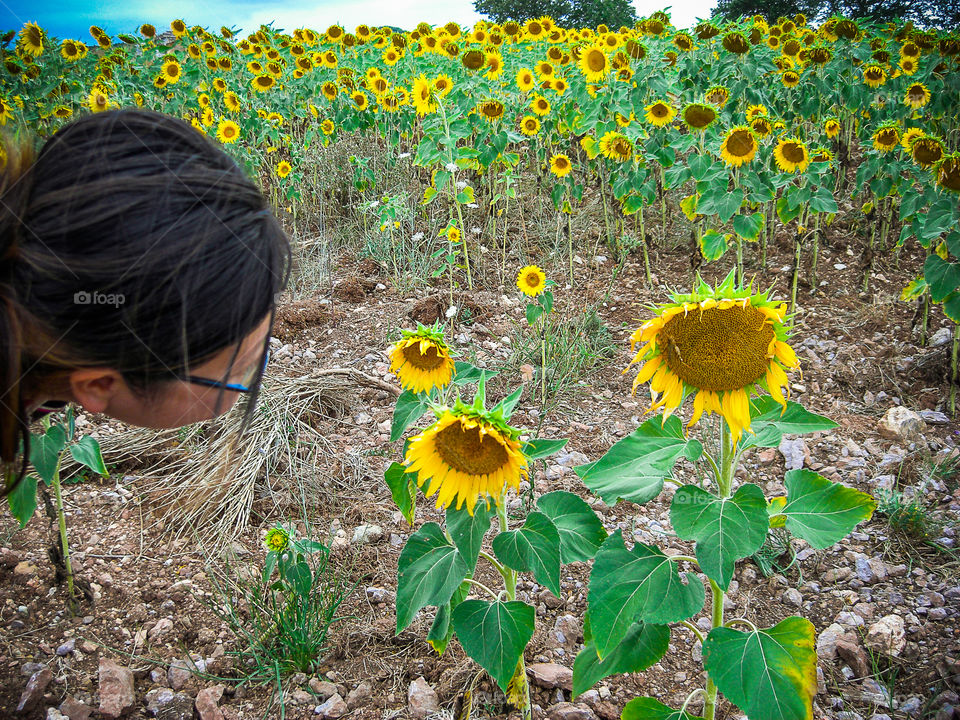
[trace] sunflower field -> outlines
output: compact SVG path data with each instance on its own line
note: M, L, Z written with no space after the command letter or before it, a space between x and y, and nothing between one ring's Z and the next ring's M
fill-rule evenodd
M710 720L725 716L727 700L755 720L809 720L813 717L819 645L812 621L793 615L766 627L756 618L723 616L734 591L734 567L785 535L819 551L834 546L874 515L874 497L801 465L786 472L782 492L740 473L744 452L779 449L786 436L830 432L840 425L791 399L802 362L790 341L802 274L812 296L827 282L816 274L822 243L833 228L851 229L863 263L855 292L866 295L881 270L895 265L904 281L900 300L916 302L923 344L932 305L940 305L951 326L954 390L960 330L960 34L832 17L814 28L800 15L769 24L759 17L676 28L662 11L630 27L562 28L546 17L522 23L419 25L409 32L374 26L210 31L175 19L163 33L150 24L114 37L93 26L90 40L53 38L34 22L3 35L0 124L48 137L75 116L137 106L178 116L218 143L257 178L291 227L318 227L346 219L363 229L367 250L404 291L422 285L450 298L433 325L398 332L384 367L400 381L390 421L378 423L385 443L406 442L383 476L408 535L398 538L394 635L398 637L434 607L426 642L441 656L453 639L480 668L461 696L457 717L467 717L483 671L524 719L535 717L524 654L535 633L539 609L521 589L538 587L562 599L568 564L585 564L583 640L565 690L584 696L602 679L649 669L666 656L674 629L696 639L705 682L674 709L648 694L632 698L621 717L640 720ZM689 258L690 276L668 280L692 289L654 307L630 338L634 389L649 384L651 414L592 460L569 465L594 500L557 488L536 497L535 463L563 451L569 439L539 436L550 407L546 356L555 356L554 289L575 290L582 257L602 250L616 259L614 278L631 256L648 291L663 285L653 261L668 252ZM520 428L522 385L488 406L488 382L501 371L472 364L447 338L441 317L459 319L454 290L521 293L515 305L539 362L537 429ZM267 533L263 582L309 607L318 573L306 561L329 550L278 525ZM672 554L606 527L598 505L645 504L664 495L675 538L693 543L690 554ZM756 290L750 277L786 248L791 281L779 292ZM548 273L527 254L532 233L554 234ZM418 490L440 513L418 526ZM685 485L673 475L682 462L695 468ZM693 396L689 422L679 419L686 397ZM526 363L519 373L529 383L536 368ZM724 278L712 286L700 274Z
M500 246L501 267L513 248L508 213L523 191L550 198L557 214L558 231L584 204L584 193L599 193L603 211L603 238L618 252L631 236L646 257L650 238L661 239L681 211L692 224L701 257L691 262L716 262L733 250L741 281L744 250L757 253L765 267L767 244L781 226L796 236L797 255L810 254L811 283L816 289L819 234L839 216L864 214L870 226L863 283L867 288L874 257L919 242L929 255L903 296L941 303L949 317L960 320L958 100L960 93L960 36L905 25L876 27L835 16L814 29L801 15L770 26L759 17L725 25L703 22L690 31L673 28L666 13L657 13L629 28L560 29L549 18L474 27L419 25L408 33L360 24L352 33L339 26L281 32L265 26L242 38L225 26L216 34L175 19L163 35L146 23L137 32L112 38L96 26L89 28L94 41L50 38L36 23L6 34L0 102L0 123L26 124L45 136L77 114L137 105L182 117L224 145L296 213L311 197L328 191L310 158L317 145L335 152L357 137L373 137L390 149L388 166L409 152L415 165L423 168L420 205L439 204L430 219L456 249L444 266L454 283L472 288L479 261L476 238L460 238L467 223L481 226L483 239ZM357 190L375 203L381 200L377 174L366 159L350 155ZM384 228L399 227L395 205L381 213ZM566 223L571 283L576 240ZM525 172L536 178L528 189L518 182Z

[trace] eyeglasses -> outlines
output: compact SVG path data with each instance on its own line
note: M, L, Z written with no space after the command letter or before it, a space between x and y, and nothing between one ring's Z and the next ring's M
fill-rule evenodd
M262 375L266 370L270 355L269 347L264 355L262 366L252 368L242 380L241 384L233 383L226 383L206 378L189 375L180 378L184 381L204 386L244 393L248 393L252 392L254 388L250 387L251 384L258 375Z

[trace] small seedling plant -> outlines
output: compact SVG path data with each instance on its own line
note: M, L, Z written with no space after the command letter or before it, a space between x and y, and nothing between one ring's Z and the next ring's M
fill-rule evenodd
M99 444L94 437L87 435L77 438L73 408L68 406L61 422L53 423L49 417L42 418L43 433L30 436L30 461L36 474L29 474L6 496L11 513L18 521L22 530L36 512L39 487L53 488L61 554L68 592L68 605L75 610L78 599L75 589L75 579L70 557L65 513L63 507L60 472L61 464L67 452L77 462L102 477L109 477L109 473L104 463Z

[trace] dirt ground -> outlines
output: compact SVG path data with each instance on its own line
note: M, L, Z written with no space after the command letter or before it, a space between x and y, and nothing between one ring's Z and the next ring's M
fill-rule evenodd
M204 550L156 525L134 461L108 479L64 486L75 570L92 585L94 599L72 616L46 553L56 534L42 510L22 532L9 517L0 523L0 717L44 718L69 695L97 711L99 659L109 657L135 672L137 704L128 717L149 717L145 697L151 689L169 684L168 664L191 653L209 659L206 677L186 680L184 693L224 682L223 718L314 717L317 679L333 681L344 698L354 693L349 718L409 718L407 687L422 675L438 694L442 716L452 717L477 669L455 642L439 658L425 641L432 615L426 610L399 636L394 635L397 558L411 529L395 510L382 471L400 454L400 443L388 443L393 394L370 387L357 389L342 417L317 417L317 425L336 449L320 470L338 478L328 496L313 498L310 522L323 532L343 530L334 553L356 583L316 674L287 678L283 712L272 687L237 687L229 660L235 641L205 604L212 590ZM930 481L916 491L938 528L926 542L893 531L880 514L839 545L817 552L796 541L797 563L766 578L754 561L739 562L731 611L768 626L793 613L808 617L819 633L835 622L862 632L888 613L904 618L908 643L900 658L872 657L866 677L842 657L820 660L821 684L813 716L854 720L878 713L949 720L960 683L960 578L952 540L960 509L956 477ZM839 423L838 429L806 437L806 466L869 493L898 475L900 490L918 486L960 443L956 424L929 424L912 443L880 436L877 422L893 405L949 413L949 344L921 347L913 303L899 302L898 295L921 260L905 251L897 268L890 259L879 260L869 295L861 295L861 243L839 227L830 230L820 252L820 286L814 295L801 283L794 338L804 375L793 378L793 399ZM691 267L683 247L653 250L656 283L646 289L640 255L631 255L613 279L613 260L580 256L576 288L564 288L564 266L545 267L556 281L557 317L574 318L594 306L612 348L607 358L563 393L558 407L541 418L532 383L528 383L513 424L570 440L562 456L537 465L530 476L538 493L562 488L589 497L571 466L597 458L644 419L645 396L630 396L629 335L649 314L643 305L666 300L668 287L688 287ZM351 367L392 384L386 353L394 329L431 321L449 305L443 284L400 295L385 268L368 258L342 257L336 263L333 292L285 303L273 333L288 351L271 361L269 372L296 376L315 368ZM476 361L505 369L488 391L493 398L524 381L514 349L523 327L523 305L514 287L487 287L455 296L462 320L448 337L461 352L474 347ZM643 693L677 708L702 679L691 632L675 626L667 655L649 671L601 680L580 717L617 718L625 702ZM536 633L526 652L527 662L552 662L571 667L581 644L589 567L580 562L563 568L561 599L522 581L518 595L537 606ZM595 505L609 531L622 528L627 538L692 552L669 532L670 489L648 504ZM249 526L232 544L241 562L260 567L264 528L297 516L293 506L277 508L275 498L257 497ZM788 297L793 246L782 236L763 271L747 251L747 271L761 288L774 283L777 296ZM773 495L782 490L784 456L772 449L746 455L740 471ZM14 712L28 679L41 665L52 670L53 680L32 712ZM506 717L510 711L487 677L474 695L474 717ZM536 717L557 716L556 703L570 700L570 692L533 686ZM382 536L365 543L351 542L354 529L365 522L382 527ZM109 460L111 424L93 416L83 430L96 429ZM717 281L730 267L731 257L702 269L708 281ZM421 495L417 523L441 518ZM892 709L877 699L872 682L890 689ZM934 308L930 334L949 325ZM722 704L718 717L740 717L729 704ZM882 561L867 574L860 558Z

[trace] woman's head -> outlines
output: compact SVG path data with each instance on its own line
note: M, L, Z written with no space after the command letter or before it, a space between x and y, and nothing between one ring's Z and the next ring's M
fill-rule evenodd
M104 412L132 424L168 428L207 419L228 409L240 394L183 379L189 376L227 383L259 383L278 293L286 283L290 264L289 241L257 186L219 146L179 119L144 110L117 110L87 116L61 128L34 157L28 144L7 146L7 163L0 178L0 366L0 453L4 462L14 461L27 426L26 403L37 397L72 398L92 412Z

